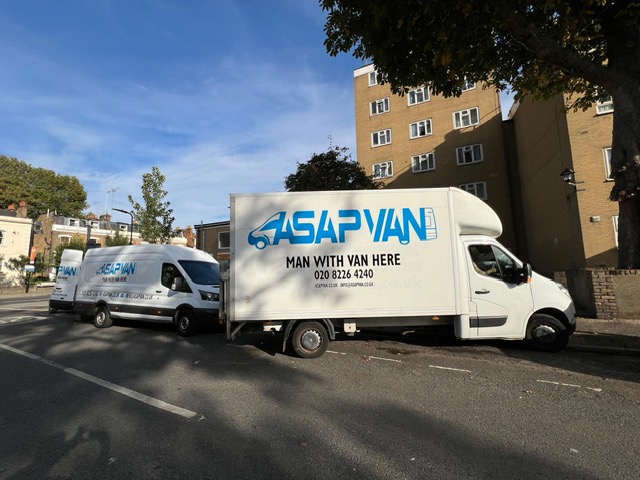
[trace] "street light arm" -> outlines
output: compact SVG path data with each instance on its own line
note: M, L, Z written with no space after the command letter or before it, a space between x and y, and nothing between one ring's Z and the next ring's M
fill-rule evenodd
M130 226L130 240L129 244L131 245L134 243L132 242L133 226L134 215L132 212L125 210L116 208L112 208L112 210L113 210L130 215L131 219Z

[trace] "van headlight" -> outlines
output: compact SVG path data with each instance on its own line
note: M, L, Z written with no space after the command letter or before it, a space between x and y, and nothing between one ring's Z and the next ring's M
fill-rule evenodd
M571 299L571 296L568 290L561 284L560 283L556 283L556 284L560 290L562 292L568 297Z
M219 295L218 293L203 291L204 290L199 290L201 297L202 300L215 302L219 301Z

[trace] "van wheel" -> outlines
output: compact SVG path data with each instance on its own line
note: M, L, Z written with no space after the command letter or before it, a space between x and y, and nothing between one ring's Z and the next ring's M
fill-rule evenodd
M50 307L49 308L49 314L53 314L57 313L58 310L54 308Z
M317 358L323 355L328 348L329 342L329 338L325 327L318 322L302 322L295 329L292 339L292 346L297 355L303 358Z
M180 336L190 336L196 333L197 327L197 323L195 315L191 311L187 310L182 310L177 314L176 319L177 330Z
M561 350L566 347L569 339L569 334L565 326L557 319L549 315L543 314L537 314L532 317L528 324L526 340L532 348L539 351L554 352Z
M106 328L111 326L113 322L110 316L108 308L105 306L97 306L94 316L94 326L97 328Z

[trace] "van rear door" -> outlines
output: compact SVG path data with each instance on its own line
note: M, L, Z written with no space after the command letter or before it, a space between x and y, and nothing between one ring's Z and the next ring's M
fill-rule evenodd
M62 253L61 261L57 271L56 282L49 301L49 308L51 314L58 310L72 310L76 288L78 282L83 256L83 251L66 248Z

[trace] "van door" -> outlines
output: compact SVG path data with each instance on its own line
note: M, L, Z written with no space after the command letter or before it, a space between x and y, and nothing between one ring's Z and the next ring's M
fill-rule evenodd
M156 292L167 298L166 307L172 311L164 314L173 318L176 308L186 300L192 296L192 291L187 281L181 271L175 264L166 262L162 264L161 281L162 288Z
M471 336L475 338L522 338L525 327L525 322L533 310L533 300L530 285L526 280L523 284L517 273L522 268L522 264L508 253L499 245L488 243L467 242L465 246L470 290L470 308Z
M49 302L49 310L52 314L57 310L72 310L76 288L78 282L84 251L66 248L62 253L60 264L57 271L56 282L51 294Z

